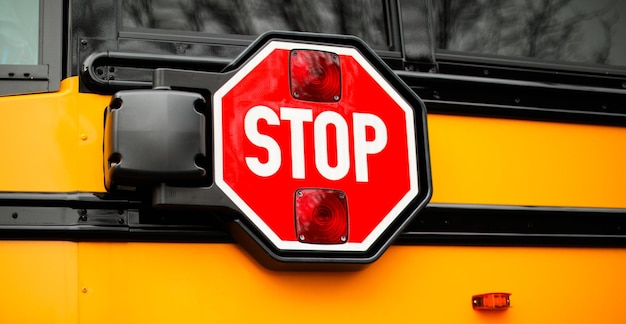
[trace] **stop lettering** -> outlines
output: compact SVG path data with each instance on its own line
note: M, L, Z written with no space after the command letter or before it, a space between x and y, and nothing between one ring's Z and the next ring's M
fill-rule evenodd
M293 179L306 179L305 166L304 124L313 122L313 132L314 144L313 151L316 169L323 177L329 180L338 180L344 178L348 173L353 161L357 182L368 182L368 155L381 152L387 144L387 128L384 122L375 114L352 112L352 119L353 123L349 126L347 122L339 113L332 111L323 111L313 119L312 109L280 107L280 115L276 114L272 109L266 106L259 105L251 108L245 115L244 120L245 135L250 142L267 150L267 162L262 162L259 157L245 156L246 163L250 170L258 176L267 177L274 175L282 165L281 152L281 146L274 138L260 133L258 129L258 122L262 119L269 125L283 125L282 121L288 121L290 132L291 170ZM328 156L328 125L333 125L335 132L336 165L331 165ZM371 140L366 140L366 127L371 127L374 131L375 137ZM354 158L350 158L349 138L353 138Z

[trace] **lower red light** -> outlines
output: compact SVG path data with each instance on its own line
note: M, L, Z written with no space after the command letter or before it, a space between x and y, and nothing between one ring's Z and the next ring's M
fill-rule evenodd
M339 244L347 242L348 238L348 217L346 194L339 190L327 189L301 189L296 191L295 200L295 214L296 236L299 241L306 243L329 244Z
M320 102L335 102L340 100L341 96L341 72L339 56L334 53L312 50L292 50L290 56L290 83L292 96L297 99Z

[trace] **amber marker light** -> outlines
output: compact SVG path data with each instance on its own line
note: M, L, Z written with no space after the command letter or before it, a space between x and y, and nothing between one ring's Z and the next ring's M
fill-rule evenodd
M472 296L472 305L473 309L478 310L505 310L510 308L510 293L489 293L485 294L476 295Z

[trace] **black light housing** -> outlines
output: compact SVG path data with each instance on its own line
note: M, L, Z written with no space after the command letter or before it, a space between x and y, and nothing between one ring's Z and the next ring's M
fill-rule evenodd
M104 165L105 185L108 190L134 190L138 187L161 183L192 184L200 182L206 175L206 162L205 117L201 111L206 104L204 98L196 93L165 90L130 90L117 92L106 109L104 135Z

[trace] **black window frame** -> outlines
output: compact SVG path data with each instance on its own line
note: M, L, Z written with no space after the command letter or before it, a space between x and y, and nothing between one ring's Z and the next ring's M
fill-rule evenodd
M63 32L64 12L65 4L63 0L39 0L39 39L38 64L28 65L20 65L0 64L0 96L38 93L59 91L62 77L63 63Z

